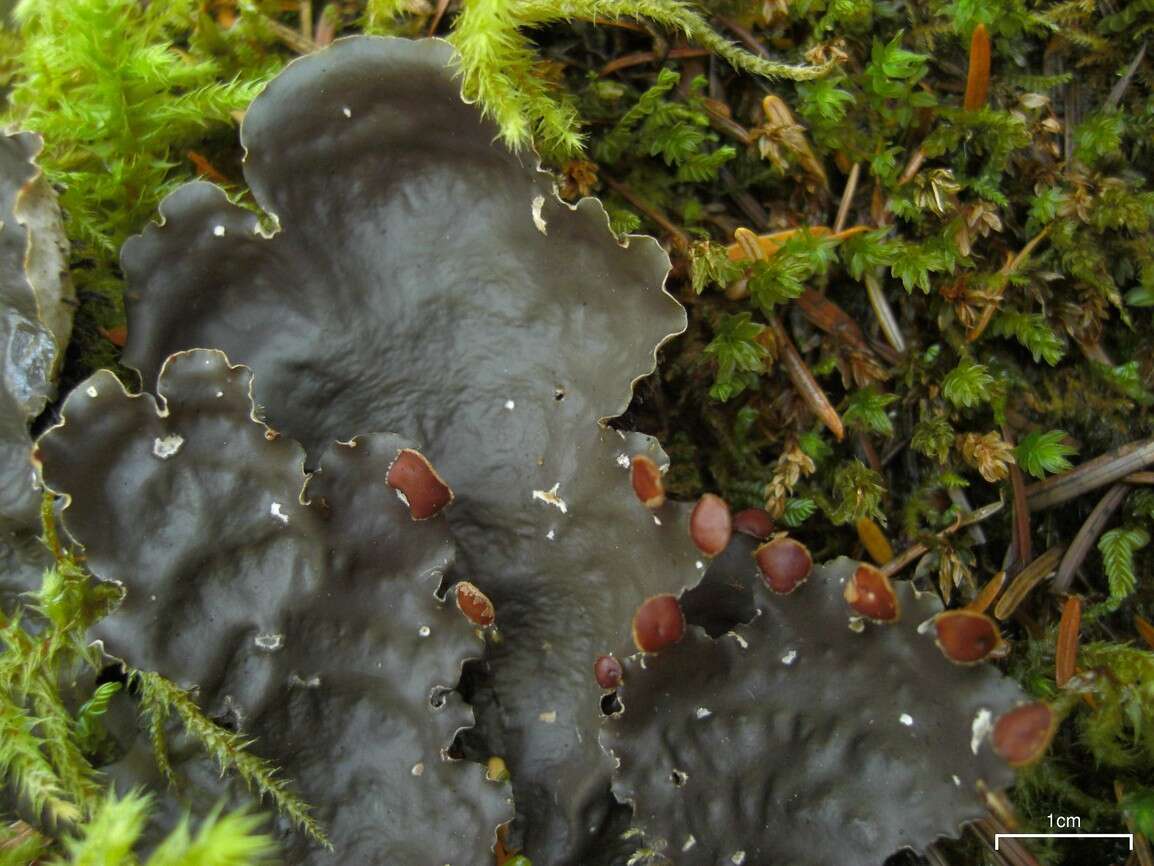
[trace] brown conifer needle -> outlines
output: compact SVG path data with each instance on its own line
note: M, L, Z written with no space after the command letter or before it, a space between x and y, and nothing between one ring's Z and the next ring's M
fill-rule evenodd
M1154 650L1154 625L1144 618L1140 616L1136 615L1134 619L1136 628L1143 639L1152 650Z
M1059 687L1065 686L1076 672L1076 663L1082 610L1081 599L1076 596L1070 596L1065 601L1060 619L1055 658L1055 680Z
M991 56L991 48L988 32L984 24L979 23L972 35L969 54L969 62L966 89L964 99L964 107L966 111L977 111L985 105L988 96Z
M994 601L1005 583L1006 575L1005 570L1000 570L991 577L982 588L978 594L965 608L982 614Z
M995 618L1003 621L1011 616L1024 599L1038 584L1055 570L1065 550L1064 545L1055 545L1034 559L1015 577L995 608Z

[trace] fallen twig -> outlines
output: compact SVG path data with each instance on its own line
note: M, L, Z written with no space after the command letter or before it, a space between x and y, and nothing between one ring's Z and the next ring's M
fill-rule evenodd
M840 417L800 355L778 317L774 315L769 317L769 323L778 351L778 355L787 374L802 398L827 428L840 440L844 438L844 426Z
M1099 488L1116 482L1136 471L1154 463L1154 438L1128 443L1063 473L1056 475L1027 487L1026 493L1031 511L1038 511L1062 504Z
M959 516L952 525L937 534L939 538L947 537L966 527L985 520L1002 510L1004 503L1000 500L981 507L967 514ZM911 563L929 551L929 547L922 543L918 542L905 549L892 560L881 567L881 571L889 578L898 573Z
M860 175L861 163L855 163L850 171L844 188L839 207L832 229L835 234L843 230L848 219L849 212L857 187Z
M670 236L675 247L682 251L688 250L690 243L690 238L686 233L669 219L660 209L641 198L627 185L603 173L599 176L608 186L638 210L667 232Z
M1106 524L1124 500L1129 492L1127 485L1119 483L1110 488L1097 504L1080 528L1063 557L1056 574L1051 591L1062 594L1069 591L1075 573L1101 534Z
M605 77L627 68L650 63L705 57L711 54L710 50L688 47L676 47L665 51L645 51L622 55L605 64L598 72L598 77Z

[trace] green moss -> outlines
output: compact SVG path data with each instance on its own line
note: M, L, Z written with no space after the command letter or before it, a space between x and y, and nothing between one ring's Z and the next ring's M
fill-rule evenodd
M67 854L54 860L53 866L195 866L258 866L275 862L276 847L271 837L258 831L263 819L241 812L222 814L217 810L210 813L193 833L187 817L179 822L146 859L135 857L134 852L142 840L153 799L136 791L121 797L110 794L101 803L91 820L81 827L78 835L68 838L65 844Z
M118 266L119 246L152 219L162 196L197 173L188 152L214 148L213 139L235 140L237 112L242 111L283 61L274 54L262 59L248 31L227 34L191 0L143 4L130 0L22 0L16 10L21 46L15 61L16 74L8 98L7 122L41 133L46 145L38 161L59 192L72 250L73 274L81 303L68 378L79 378L96 367L115 364L118 349L108 337L123 325L123 285Z

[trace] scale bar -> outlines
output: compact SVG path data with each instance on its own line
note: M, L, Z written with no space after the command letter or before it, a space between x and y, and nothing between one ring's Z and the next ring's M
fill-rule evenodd
M999 843L1001 838L1109 838L1128 839L1130 852L1134 850L1134 833L1119 833L1115 834L1103 833L996 833L995 838L995 850L999 850Z

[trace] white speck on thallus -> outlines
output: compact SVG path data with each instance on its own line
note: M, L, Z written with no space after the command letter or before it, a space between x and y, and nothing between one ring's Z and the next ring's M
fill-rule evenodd
M283 512L281 504L276 502L273 502L270 507L270 514L285 524L289 524L289 515Z
M217 237L224 237L226 234L226 227L223 225L216 225L213 230L213 234Z
M696 845L697 841L694 835L689 835L684 843L681 848L682 852L688 852Z
M990 710L986 708L981 708L976 714L971 726L971 750L973 754L977 755L983 740L992 728L992 714Z
M730 857L731 862L736 866L742 866L746 858L746 852L742 850L739 850Z
M789 666L793 664L798 655L797 649L791 649L782 656L781 661L784 665Z
M155 456L161 459L167 459L178 453L185 440L179 435L173 434L168 436L155 438L152 451Z
M400 489L396 489L395 492L399 500L407 507L411 507L409 501L405 495Z
M865 628L864 620L860 617L851 617L848 624L849 629L854 632L859 634L864 632Z
M505 401L504 406L505 409L511 411L515 409L515 401L511 399Z
M224 392L222 390L218 390L214 393L216 398L221 398L224 396Z
M539 720L546 723L551 724L556 723L557 715L556 711L549 711L547 712L543 712L539 714Z
M423 774L424 770L424 764L421 762L417 762L419 763L414 764L411 770L411 774L415 777L419 777Z
M654 522L657 526L661 526L662 522L661 521L657 515L653 515L653 518Z
M936 616L928 619L919 624L917 628L917 633L923 635L929 632L933 628Z
M628 455L624 453L620 453L616 459L617 465L624 469L629 469L631 466L631 461Z
M428 637L431 633L431 628L427 625L421 625L418 630L418 634L422 637Z
M559 509L563 514L567 513L567 505L559 494L559 482L547 491L537 490L533 490L532 495L533 499L542 501Z
M906 726L911 726L914 724L914 720L912 716L907 713L902 713L899 717L899 721Z
M535 227L544 235L547 235L547 225L542 213L543 207L545 203L545 197L541 195L533 197L532 204L532 216Z
M98 395L98 390L93 386L89 386L86 390L86 394L91 398L96 398Z
M254 641L255 645L262 650L271 651L279 650L284 645L284 638L283 634L277 633L259 634L255 636Z
M951 777L955 785L955 786L961 787L961 782L960 778L956 775L952 775Z
M703 719L707 718L712 715L712 711L707 708L703 707L698 707L695 712L696 719Z
M747 649L749 645L747 641L741 635L734 632L728 632L739 644L742 649Z
M704 563L701 561L695 561L695 568L700 569L704 567Z
M352 111L350 107L344 106L342 110L343 115L347 118L352 118Z
M554 529L550 529L546 534L546 538L551 541L555 539L555 533Z

